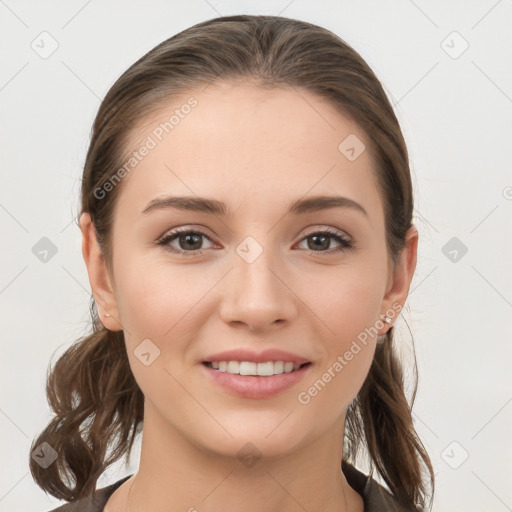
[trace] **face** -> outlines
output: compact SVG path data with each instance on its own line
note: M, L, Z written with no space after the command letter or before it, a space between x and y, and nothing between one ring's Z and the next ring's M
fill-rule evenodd
M412 273L396 279L386 249L383 203L373 171L369 140L356 124L335 111L328 102L306 91L289 89L265 90L254 85L219 83L172 100L130 135L131 151L138 150L150 136L155 144L122 181L113 224L113 272L103 290L94 275L91 280L96 299L112 316L102 320L110 330L124 329L129 362L135 378L145 396L145 422L157 422L203 450L233 456L249 441L267 456L286 454L331 432L342 438L345 410L359 390L369 370L375 348L377 330L383 334L381 316L404 300ZM167 133L157 130L192 95L197 102ZM366 148L356 159L339 144L349 137ZM210 200L217 209L197 209L200 197ZM330 202L312 201L320 196L346 198ZM188 197L178 203L164 198ZM237 371L263 375L233 375ZM302 207L291 208L301 200Z

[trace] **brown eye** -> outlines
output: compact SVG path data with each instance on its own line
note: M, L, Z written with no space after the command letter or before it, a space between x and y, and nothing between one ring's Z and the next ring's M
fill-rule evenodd
M202 246L203 243L202 238L206 238L207 240L211 241L209 237L205 233L198 231L183 229L185 230L176 230L173 232L167 234L157 242L157 245L162 246L167 250L181 254L196 253L203 253ZM171 242L173 242L177 240L178 247L171 246Z
M326 231L315 232L308 235L301 241L307 240L307 244L308 252L313 253L319 253L326 252L333 253L353 249L353 242L344 235L336 231L324 230ZM331 247L333 239L339 244L339 247L332 250L328 251Z
M200 231L187 229L177 229L163 236L156 244L162 246L167 250L173 253L195 255L202 254L207 248L203 248L204 239L212 242L208 235ZM324 230L312 233L303 238L301 242L307 240L307 251L311 254L327 253L330 254L354 249L354 245L352 241L343 234L337 231ZM333 239L338 245L338 247L331 249ZM174 241L177 245L173 246Z

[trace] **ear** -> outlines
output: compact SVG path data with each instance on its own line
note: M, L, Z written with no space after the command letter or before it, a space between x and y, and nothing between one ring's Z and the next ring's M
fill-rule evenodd
M83 213L80 218L80 227L82 234L82 252L87 269L91 288L94 299L98 307L98 313L101 321L106 328L113 331L117 331L122 330L117 304L111 278L102 252L97 241L95 228L89 213Z
M391 317L391 321L387 326L383 334L395 323L398 316L404 305L408 295L410 286L416 266L417 258L418 232L416 227L412 226L406 233L404 247L398 256L395 268L390 263L390 273L387 286L387 290L383 300L381 314ZM389 314L392 310L393 316Z

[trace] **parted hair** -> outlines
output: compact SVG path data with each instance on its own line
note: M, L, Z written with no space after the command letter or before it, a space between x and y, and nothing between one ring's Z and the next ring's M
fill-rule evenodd
M311 92L326 100L342 114L355 121L367 136L384 208L387 251L394 265L405 244L405 234L412 225L413 195L408 153L398 120L379 80L360 55L339 37L326 29L306 22L277 16L238 15L212 19L195 25L163 41L131 65L115 82L102 101L93 124L81 182L81 210L76 220L85 212L90 214L106 264L111 270L113 212L116 200L123 187L121 182L104 197L96 193L123 165L131 131L172 97L217 81L250 81L262 87L291 87ZM29 464L34 481L45 491L62 500L74 501L94 493L98 479L107 468L124 455L128 458L133 444L143 425L144 397L133 376L127 355L123 331L109 331L99 320L97 307L91 295L90 309L92 324L90 333L74 342L47 371L46 395L54 416L31 446ZM358 394L347 409L344 460L353 461L364 451L369 461L372 474L375 469L398 501L413 510L425 510L431 504L434 487L433 469L427 452L413 427L412 410L417 387L417 370L414 362L412 383L405 382L401 362L394 344L394 330L392 326L386 334L384 342L377 345L369 372ZM31 453L45 441L59 454L56 460L44 469ZM406 398L406 383L412 387L411 399Z

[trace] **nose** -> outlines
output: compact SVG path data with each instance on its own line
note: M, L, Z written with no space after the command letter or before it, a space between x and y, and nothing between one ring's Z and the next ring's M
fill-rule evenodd
M245 328L253 332L260 332L281 327L290 323L297 315L296 300L291 283L287 283L284 273L271 257L271 251L264 250L253 262L248 262L237 254L234 255L234 267L229 274L226 279L221 308L221 318L227 323L234 327Z

